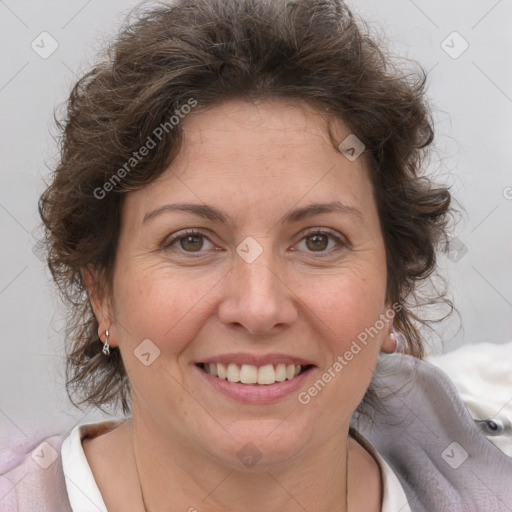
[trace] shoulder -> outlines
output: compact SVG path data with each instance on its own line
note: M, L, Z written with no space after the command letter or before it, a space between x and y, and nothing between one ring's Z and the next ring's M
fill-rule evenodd
M72 511L68 500L60 452L65 435L55 435L50 437L40 438L33 438L17 445L2 449L0 464L0 485L1 511L6 512L16 512L20 510L36 510L46 511L61 510L65 512Z
M71 440L80 443L80 439L100 437L119 424L123 420L118 419L78 425L70 433L53 435L43 434L35 434L31 437L12 441L9 446L0 449L0 511L5 512L17 512L23 510L37 510L43 512L71 512L72 510L67 489L63 458L64 448L69 452Z
M507 382L496 384L492 371L487 371L478 356L488 348L474 346L467 350L473 354L467 361L462 351L451 356L451 363L443 359L445 370L431 362L400 354L381 356L371 386L379 400L379 405L367 407L353 417L353 426L365 436L390 465L400 480L410 502L414 501L423 510L463 510L477 505L486 510L500 510L500 503L512 502L512 490L508 484L512 476L512 459L492 441L493 437L486 432L473 414L468 405L469 395L463 396L459 390L468 379L462 376L472 371L482 376L482 381L492 379L487 393L479 398L480 403L490 405L503 387L510 401L512 391ZM500 407L491 406L484 414L486 420L499 414L506 403L501 403ZM508 347L499 347L505 353ZM502 435L505 443L508 435ZM470 359L473 365L466 366Z

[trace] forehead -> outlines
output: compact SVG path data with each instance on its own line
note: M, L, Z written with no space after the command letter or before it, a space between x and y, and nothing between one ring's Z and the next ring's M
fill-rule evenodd
M317 163L316 168L331 160L323 157L341 156L329 138L329 125L340 141L351 132L340 122L329 122L328 118L304 102L275 99L267 99L252 102L237 100L228 101L199 113L194 113L185 119L183 125L185 144L173 167L176 174L183 170L179 160L194 158L207 160L224 159L229 155L232 159L223 163L233 169L243 164L251 164L252 171L265 170L269 173L274 169L281 171L290 163L304 161ZM202 151L197 153L199 146Z
M350 135L350 130L340 122L334 122L304 102L295 102L268 99L256 102L232 100L189 115L182 121L183 141L179 153L168 169L156 180L142 189L128 195L127 203L140 201L156 206L158 202L179 198L194 199L199 202L215 199L224 201L243 196L246 202L256 205L266 199L279 202L298 202L304 197L304 203L339 199L340 194L349 201L360 203L369 192L371 186L363 156L351 162L335 146L336 141L340 142Z

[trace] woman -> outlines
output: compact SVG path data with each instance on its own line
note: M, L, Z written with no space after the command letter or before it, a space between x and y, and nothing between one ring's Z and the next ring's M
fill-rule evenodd
M128 418L78 426L69 436L50 437L6 477L17 486L5 504L12 511L32 495L43 510L174 511L364 511L507 510L512 500L506 481L512 474L512 461L485 438L446 375L423 361L423 346L411 304L416 288L435 270L436 250L445 239L451 194L422 175L422 163L434 134L424 96L424 77L413 83L392 66L341 1L182 0L144 12L120 33L107 58L76 83L63 127L62 158L39 204L50 247L49 262L53 277L71 306L68 390L83 402L100 406L119 402Z

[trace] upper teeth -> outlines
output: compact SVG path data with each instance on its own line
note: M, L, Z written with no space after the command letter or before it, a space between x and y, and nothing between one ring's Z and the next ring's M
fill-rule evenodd
M257 366L246 364L239 365L232 363L228 364L218 363L210 363L203 366L207 373L230 382L235 383L240 382L244 384L275 384L273 383L292 379L302 371L302 365L288 364L281 363L276 365L269 364L262 366Z

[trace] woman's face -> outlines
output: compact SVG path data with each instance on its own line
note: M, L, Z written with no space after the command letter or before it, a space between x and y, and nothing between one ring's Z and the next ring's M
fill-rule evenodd
M363 397L372 377L379 350L389 347L390 305L385 303L386 279L385 250L370 179L362 156L352 161L334 148L327 135L327 121L307 105L275 100L252 103L233 100L183 119L184 141L179 157L154 183L126 196L114 275L113 304L104 320L111 333L110 345L119 345L132 389L133 414L156 436L224 464L239 468L248 455L261 464L292 460L347 435L350 417ZM341 125L337 129L340 143L351 133ZM227 370L228 380L212 375Z

